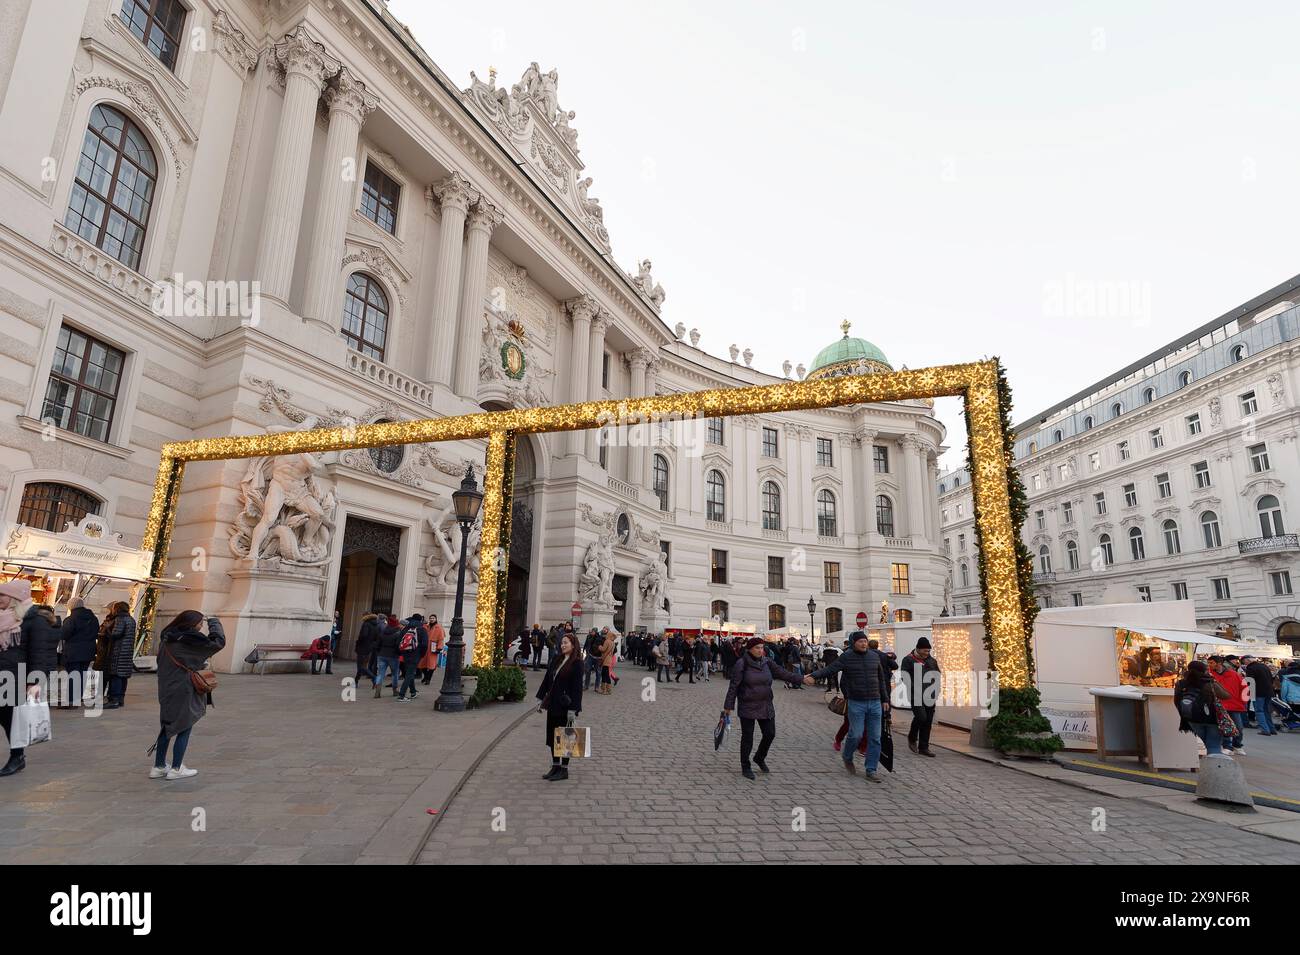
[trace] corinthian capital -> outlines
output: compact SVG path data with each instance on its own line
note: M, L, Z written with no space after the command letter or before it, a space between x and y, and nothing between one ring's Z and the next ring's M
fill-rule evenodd
M583 294L564 302L564 307L567 313L576 321L583 321L590 322L600 311L599 305L593 297L587 294Z
M328 53L324 45L312 37L305 26L299 26L282 38L274 47L275 61L286 77L293 75L302 75L319 87L323 87L326 79L339 72L341 65L339 61Z
M486 231L489 235L504 219L504 212L486 198L480 195L470 211L467 220L467 227L471 230L480 229Z
M351 115L359 122L378 105L378 99L368 91L367 87L348 69L344 66L326 92L325 100L331 113L339 112Z
M655 360L656 353L653 349L642 346L628 353L627 358L628 362L633 366L640 365L647 367Z
M457 210L463 214L467 211L471 203L478 198L478 194L470 182L458 173L454 172L433 186L432 190L444 211L450 208Z

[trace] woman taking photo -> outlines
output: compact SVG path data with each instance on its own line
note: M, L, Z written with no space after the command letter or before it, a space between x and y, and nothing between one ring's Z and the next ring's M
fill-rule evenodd
M180 614L161 632L157 673L161 728L160 734L151 750L155 755L154 765L149 774L150 778L182 779L196 775L197 771L184 766L184 757L193 727L212 703L212 693L198 691L190 675L203 669L208 659L224 647L226 640L221 623L214 617L207 618L208 634L204 634L199 628L205 618L198 610L186 610ZM167 762L168 745L173 741L171 766Z
M106 660L106 672L108 680L105 708L121 708L124 704L128 681L133 671L134 650L136 625L127 602L120 601L110 605L110 612L105 621L104 628L109 645Z
M757 750L754 754L754 763L763 774L769 772L765 759L775 735L775 712L772 686L774 677L789 683L797 682L800 678L766 657L764 639L755 636L747 641L744 654L734 665L722 715L728 715L736 708L741 721L742 731L740 756L743 776L753 781L756 777L750 765L750 755L756 722L761 732L761 739Z
M546 744L552 760L551 769L543 778L549 781L564 780L568 778L569 757L560 758L554 755L553 745L555 728L568 726L570 711L575 717L581 713L583 685L583 661L581 651L573 634L567 632L561 637L559 651L549 662L546 674L536 695L540 702L538 709L546 712Z

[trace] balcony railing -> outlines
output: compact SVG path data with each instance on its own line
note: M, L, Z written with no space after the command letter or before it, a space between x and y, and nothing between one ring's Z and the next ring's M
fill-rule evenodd
M911 538L883 537L881 540L882 545L886 547L911 549L913 545Z
M635 486L611 476L607 480L609 489L626 498L633 500L639 500L639 491Z
M1033 581L1036 583L1048 583L1055 582L1056 578L1056 572L1038 572L1033 574Z
M430 387L419 381L404 375L387 365L359 352L349 350L345 362L348 371L381 387L401 397L429 408L433 407L433 392Z
M778 529L762 528L762 537L765 539L783 541L788 541L788 531L784 529Z
M1263 555L1275 553L1300 551L1300 535L1294 534L1285 534L1268 537L1262 537L1238 541L1239 553L1243 555Z

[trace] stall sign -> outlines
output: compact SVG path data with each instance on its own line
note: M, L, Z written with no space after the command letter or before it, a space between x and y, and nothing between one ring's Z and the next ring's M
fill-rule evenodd
M5 529L3 559L5 563L49 570L88 574L134 580L148 580L152 557L151 552L120 546L117 535L108 535L101 525L83 521L81 526L59 534L18 524L10 524Z
M1048 719L1054 733L1061 737L1067 748L1087 748L1096 746L1096 733L1094 724L1095 714L1094 709L1074 709L1041 705L1039 708L1042 715Z

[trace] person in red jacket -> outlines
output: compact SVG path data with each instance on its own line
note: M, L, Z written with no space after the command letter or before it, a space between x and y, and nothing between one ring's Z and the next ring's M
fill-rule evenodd
M312 641L308 649L300 655L300 660L311 660L311 671L313 675L319 673L319 666L322 660L324 664L323 673L332 675L332 663L333 653L331 647L331 635L325 635Z
M1237 736L1223 738L1223 749L1225 753L1240 755L1245 755L1244 744L1244 725L1247 695L1244 682L1238 672L1229 666L1223 656L1210 656L1209 667L1212 677L1228 692L1228 698L1221 702L1237 729Z

